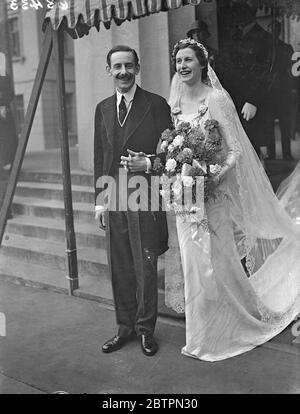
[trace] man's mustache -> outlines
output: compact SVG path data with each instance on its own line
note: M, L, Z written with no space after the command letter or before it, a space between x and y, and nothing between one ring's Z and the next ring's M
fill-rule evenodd
M132 74L128 74L126 75L117 75L116 78L122 80L132 80L134 76Z

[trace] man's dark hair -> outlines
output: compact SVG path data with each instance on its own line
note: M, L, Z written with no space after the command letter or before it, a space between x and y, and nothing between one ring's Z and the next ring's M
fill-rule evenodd
M138 65L139 63L139 59L136 51L132 48L128 46L124 45L117 45L110 50L107 55L107 63L110 68L111 66L111 57L113 53L120 52L131 52L133 55L135 63L135 65Z

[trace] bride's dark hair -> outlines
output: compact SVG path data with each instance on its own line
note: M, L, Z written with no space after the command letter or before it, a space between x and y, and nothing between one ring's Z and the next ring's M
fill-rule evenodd
M175 70L176 73L176 56L179 50L181 50L187 48L193 49L195 53L201 67L203 67L202 72L202 81L206 83L208 80L208 76L207 72L208 68L208 57L207 52L204 46L200 43L194 40L190 39L183 39L185 40L181 40L175 44L171 57L174 70Z

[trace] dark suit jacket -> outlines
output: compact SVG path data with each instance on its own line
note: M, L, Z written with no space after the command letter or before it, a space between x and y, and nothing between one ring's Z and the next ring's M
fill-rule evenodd
M0 116L0 164L5 164L10 163L14 160L15 153L17 146L17 137L15 125L11 110L10 105L13 99L13 89L11 80L9 76L0 76L0 106L4 106L6 109L6 114L4 118Z
M238 107L242 106L246 101L258 107L263 102L270 79L269 74L271 68L272 50L272 36L256 23L246 35L234 41L231 49L229 58L232 62L230 66L227 78L229 92L231 92L236 102Z
M163 130L172 126L170 114L170 109L165 99L157 95L144 90L137 86L136 93L125 126L125 131L124 148L126 148L126 144L131 137L138 136L139 147L133 148L129 148L135 151L142 151L146 153L156 153L156 148ZM97 179L103 175L109 175L113 160L114 149L114 130L117 111L116 106L116 93L114 95L104 100L97 105L95 113L94 157L94 164L95 184Z
M291 45L284 42L279 39L276 39L275 46L275 50L272 69L271 73L272 75L272 81L270 90L271 92L271 100L276 99L280 101L280 106L284 106L290 104L291 94L292 89L296 88L295 78L292 74L292 68L293 60L292 62L293 49ZM284 110L288 110L291 108L281 108Z
M156 150L162 131L172 126L170 113L170 109L165 99L157 95L144 90L137 86L137 88L131 108L124 126L125 130L123 145L123 153L126 154L127 144L129 140L135 143L135 146L130 145L130 149L137 152L141 151L147 154L155 154ZM116 103L116 93L114 95L104 100L97 105L95 113L94 159L95 198L96 202L101 189L97 188L96 184L99 177L109 175L112 167L114 152L120 150L115 147L114 142L115 124L117 112ZM158 244L166 242L167 234L167 227L165 213L161 212L155 212L159 236ZM160 253L166 249L160 249Z
M255 145L265 145L265 115L267 102L267 98L272 80L271 72L272 56L272 36L256 23L245 36L234 39L223 53L219 60L220 65L221 79L225 88L230 94L234 102L242 122L251 141ZM253 104L257 107L257 112L255 117L249 121L244 121L241 115L241 109L246 102Z

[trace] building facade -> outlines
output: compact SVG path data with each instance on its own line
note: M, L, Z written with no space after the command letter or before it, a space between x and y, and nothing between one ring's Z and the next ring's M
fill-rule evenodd
M93 165L93 145L94 111L97 103L114 92L112 80L106 73L106 55L110 48L117 44L128 44L137 50L140 58L141 70L137 80L140 86L168 98L170 82L173 72L170 56L174 43L185 36L195 19L202 20L207 24L210 35L207 44L217 51L221 43L219 30L222 25L222 16L219 12L221 2L214 0L203 0L198 7L189 6L144 17L118 26L113 21L108 31L102 24L99 33L93 26L88 35L74 41L67 34L65 38L65 69L67 116L69 129L70 145L78 145L79 163L81 168L92 171ZM44 17L42 11L28 10L9 11L9 19L12 44L17 113L21 124L29 99L37 68L42 45L42 36L41 27ZM27 151L41 151L58 147L57 132L58 119L55 83L56 79L54 63L52 56L46 77L28 145ZM295 51L299 50L300 34L299 22L281 17L283 25L281 38L292 45ZM272 17L269 10L259 10L257 17L260 24L266 28Z
M24 120L24 116L29 100L37 70L43 42L43 37L41 28L43 21L43 10L37 10L31 9L25 10L19 8L15 10L8 9L8 21L11 43L11 49L15 89L15 100L17 120L20 129ZM39 103L37 109L28 145L27 151L41 151L53 148L57 148L59 144L57 140L57 128L58 120L56 91L55 86L56 78L54 60L52 55L46 75ZM65 35L65 60L66 94L68 122L69 129L70 145L77 145L77 132L74 59L74 45L72 40L69 36Z

